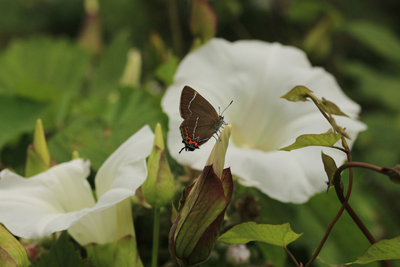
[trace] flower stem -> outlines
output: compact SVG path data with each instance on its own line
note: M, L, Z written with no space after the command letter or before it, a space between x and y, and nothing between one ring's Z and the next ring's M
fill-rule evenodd
M158 252L159 234L159 225L160 213L160 209L159 207L155 207L154 210L154 216L153 221L154 219L153 230L153 239L152 258L152 262L151 266L153 267L157 267L158 256Z
M350 165L349 170L349 181L348 186L347 193L345 198L343 198L342 205L339 210L337 214L331 222L322 239L319 245L310 260L306 263L305 267L309 267L319 254L327 239L334 226L339 219L345 209L348 205L348 201L350 197L352 189L353 179L353 170ZM352 157L350 151L350 150L344 137L342 137L342 144L344 148L349 163L352 163ZM342 185L340 182L340 174L343 169L339 172L340 167L338 169L335 174L339 173L339 181L341 192L343 193ZM335 185L335 189L337 189L336 184Z

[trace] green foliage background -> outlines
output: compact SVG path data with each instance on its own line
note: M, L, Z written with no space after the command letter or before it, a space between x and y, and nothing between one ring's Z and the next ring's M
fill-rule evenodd
M43 119L52 158L57 162L68 161L73 150L78 150L80 155L90 159L95 170L120 143L146 123L153 128L160 121L166 134L167 117L161 111L160 100L172 77L179 60L188 52L194 40L189 31L190 1L176 0L161 1L121 0L99 1L99 11L101 40L100 51L77 42L85 22L84 2L76 0L51 1L47 0L1 0L0 9L6 10L0 19L0 168L9 167L23 174L27 146L32 140L31 134L37 118ZM218 18L217 36L233 41L240 39L256 39L296 46L306 51L313 64L322 66L334 74L345 93L362 106L361 120L368 125L368 130L361 133L354 147L353 160L391 167L400 162L400 44L399 1L391 0L374 1L268 0L209 0ZM230 218L226 227L250 218L262 223L277 224L289 222L295 232L304 234L290 248L299 260L307 261L340 206L333 192L317 195L304 205L283 204L270 199L254 189L237 186L234 199L229 210ZM398 196L400 189L378 174L357 170L351 202L377 239L394 237L400 234L400 204ZM325 266L352 261L368 247L368 242L345 214L334 229L314 266ZM139 251L145 264L149 263L151 246L150 211L138 206L134 210ZM120 80L125 66L127 52L133 46L142 52L142 73L140 83L134 87L122 86ZM277 266L290 266L290 262L282 251L267 245L250 244L253 263L272 262ZM168 262L167 239L169 225L169 211L165 210L163 222L160 258L161 265ZM225 266L225 245L218 244L207 266ZM243 202L247 211L255 210L255 217L247 217L238 209ZM182 168L170 159L173 171L177 176L183 173ZM394 262L394 266L400 266L399 262Z

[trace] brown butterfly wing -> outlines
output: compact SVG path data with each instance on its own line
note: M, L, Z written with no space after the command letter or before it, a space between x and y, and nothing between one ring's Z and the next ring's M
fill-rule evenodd
M210 103L195 90L189 86L185 86L182 91L181 95L180 104L180 114L183 119L186 119L190 117L198 117L203 118L207 120L218 120L219 116L216 111Z
M216 131L215 127L216 121L210 121L198 116L192 116L187 118L181 123L180 128L182 138L185 140L187 139L186 134L187 133L190 140L195 141L199 146L203 144L209 140L213 135Z

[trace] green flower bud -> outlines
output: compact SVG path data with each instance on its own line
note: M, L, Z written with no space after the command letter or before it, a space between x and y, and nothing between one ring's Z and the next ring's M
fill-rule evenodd
M0 224L0 260L1 266L9 266L22 267L29 266L30 264L26 251L24 248L13 235L12 235Z
M50 168L51 166L50 154L47 147L44 131L41 119L38 119L35 126L33 140L33 144L28 147L27 154L27 159L25 172L25 176L28 177L35 175L46 170Z
M208 259L209 256L219 232L220 227L223 221L225 211L232 197L233 185L232 175L229 168L223 170L224 161L225 155L229 140L231 127L227 126L220 136L220 140L217 141L207 163L201 174L193 184L187 188L185 194L187 197L178 214L171 228L169 238L169 247L172 258L181 266L191 266L200 264Z
M146 180L142 186L142 191L145 199L148 203L154 207L158 207L166 205L171 202L175 192L174 182L174 178L171 172L166 156L161 127L158 123L155 130L155 135L153 149L149 157L147 165L148 175Z

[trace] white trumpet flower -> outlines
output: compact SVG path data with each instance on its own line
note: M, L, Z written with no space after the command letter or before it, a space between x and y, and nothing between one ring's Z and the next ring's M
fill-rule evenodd
M280 97L298 85L304 85L313 91L316 96L325 98L337 104L343 112L347 113L350 117L335 117L338 124L345 127L351 138L350 143L354 141L358 133L367 127L357 119L361 107L345 95L332 75L318 67L312 67L304 52L294 47L259 41L238 41L232 43L222 39L214 39L203 46L187 55L180 64L174 78L174 82L168 89L162 101L162 108L169 118L168 146L171 154L178 162L198 170L202 169L213 146L213 138L194 152L178 153L182 145L179 127L182 120L179 114L179 104L181 91L185 84L195 89L215 107L225 108L233 99L233 104L224 112L225 121L232 125L231 142L226 155L226 166L230 166L233 174L239 177L239 181L244 185L256 187L268 196L283 202L303 203L312 195L325 189L327 179L322 164L320 147L309 147L289 152L278 150L293 143L298 135L325 132L331 127L311 102L292 103ZM339 163L345 161L345 154L325 147L323 150L330 155Z
M129 198L135 194L135 190L144 182L147 172L145 161L151 150L154 136L149 127L145 126L121 145L104 163L99 170L95 178L96 194L96 200L87 179L90 171L90 162L82 159L77 159L57 165L40 174L27 179L6 169L0 172L0 223L4 224L11 233L20 237L32 239L41 238L55 232L68 229L69 234L81 245L86 245L92 243L103 244L115 241L129 234L135 237L131 213Z

